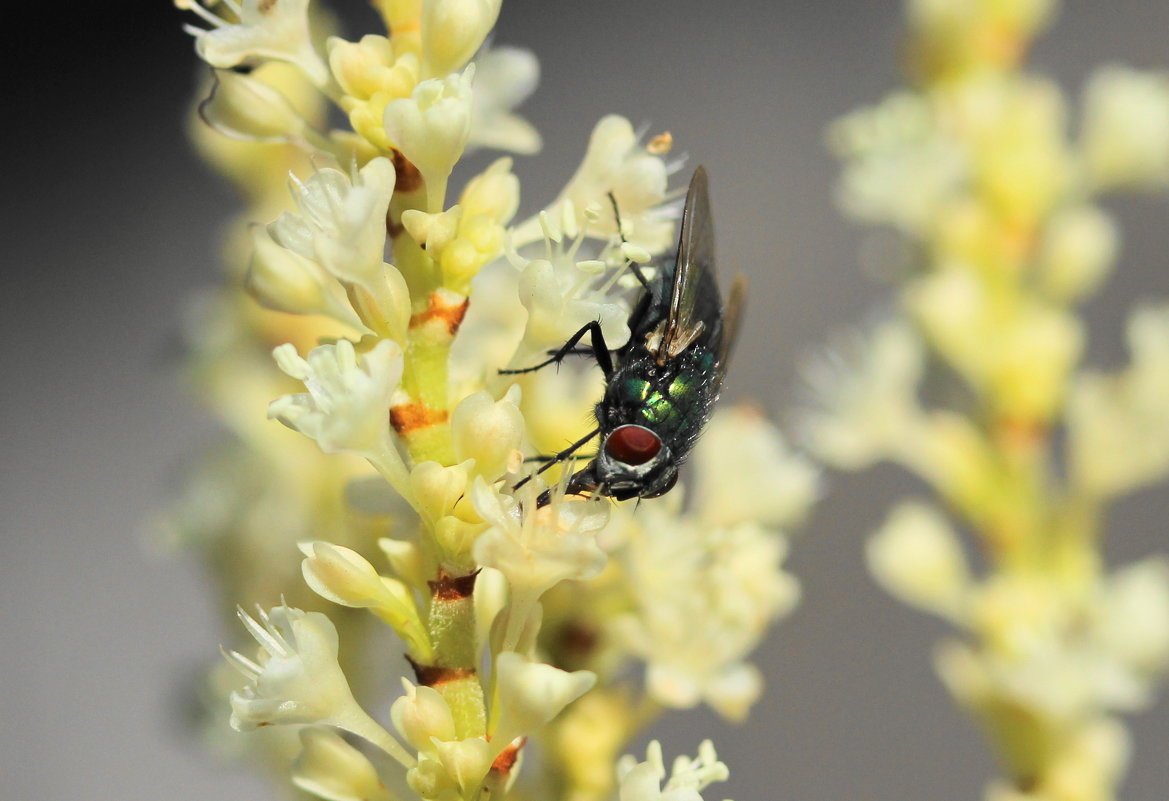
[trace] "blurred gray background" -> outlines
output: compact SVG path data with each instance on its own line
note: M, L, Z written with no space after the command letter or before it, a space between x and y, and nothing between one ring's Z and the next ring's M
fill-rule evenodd
M221 634L196 566L150 545L143 521L164 503L175 465L213 436L214 425L178 387L175 343L180 311L192 291L216 281L215 236L236 207L228 189L189 152L181 122L198 67L180 15L165 2L113 1L97 4L28 4L6 12L4 267L0 312L3 340L0 400L0 798L123 800L155 798L254 800L272 795L256 777L220 767L183 733L177 690L214 653ZM894 86L901 10L898 0L544 3L506 0L495 41L534 49L543 67L542 86L523 110L545 135L545 152L517 164L530 209L553 194L574 168L595 119L611 111L674 133L679 148L710 168L723 266L751 276L751 305L727 395L756 398L779 417L798 400L797 364L833 332L863 319L884 294L856 266L861 233L837 215L830 198L836 168L821 146L825 123ZM749 801L780 799L977 799L992 766L974 729L955 712L929 668L929 651L945 630L876 590L862 568L862 541L911 482L891 469L835 478L789 563L804 584L804 602L758 654L770 690L745 727L728 727L704 712L672 715L656 729L669 754L692 753L700 737L712 736L732 770L732 780L707 795ZM1092 65L1117 59L1144 66L1169 64L1169 3L1151 0L1070 3L1035 55L1038 66L1076 88ZM1162 198L1117 202L1126 234L1120 274L1090 307L1093 361L1117 362L1125 308L1144 295L1169 295L1167 207ZM1169 710L1164 703L1134 720L1137 747L1125 798L1161 801L1169 784ZM1119 562L1165 547L1169 497L1162 488L1133 498L1114 514L1109 556ZM346 0L352 38L373 18L360 0Z

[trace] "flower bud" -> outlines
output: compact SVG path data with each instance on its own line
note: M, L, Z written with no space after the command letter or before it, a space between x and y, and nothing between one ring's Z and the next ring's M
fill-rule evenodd
M1039 250L1039 273L1044 290L1057 301L1072 302L1079 300L1094 290L1112 269L1118 251L1118 234L1116 225L1111 217L1095 206L1083 205L1062 211L1051 220L1047 228Z
M421 38L423 61L428 77L441 77L461 69L480 47L495 24L501 5L500 0L428 0L423 7Z
M320 797L337 801L389 801L390 797L372 764L366 756L330 729L317 726L308 726L299 731L302 749L292 766L292 782L302 790Z
M946 617L956 618L961 615L971 581L968 567L960 542L944 517L931 506L913 502L903 502L892 511L883 526L868 542L866 551L869 569L876 579L888 592L906 603Z
M432 740L447 741L456 739L456 731L452 713L444 697L430 686L416 686L404 678L403 683L406 694L395 700L391 707L391 718L395 727L406 740L419 751L427 751L433 748Z
M454 410L451 420L455 457L460 462L470 459L475 459L473 474L482 476L489 481L494 481L506 473L511 454L520 447L524 433L524 419L518 407L519 387L514 385L506 396L495 402L487 391L481 391L467 397Z
M327 285L332 279L317 263L277 244L265 227L257 225L250 228L253 248L246 278L246 289L265 308L296 314L309 314L323 312L327 303Z
M511 220L518 208L520 192L519 180L511 170L513 161L510 157L502 157L493 162L489 168L473 178L465 187L460 198L460 204L469 218L484 214L499 223L505 225Z
M229 137L264 142L282 142L302 136L308 124L280 91L256 78L229 70L215 70L215 86L210 95L199 107L200 116L208 125Z

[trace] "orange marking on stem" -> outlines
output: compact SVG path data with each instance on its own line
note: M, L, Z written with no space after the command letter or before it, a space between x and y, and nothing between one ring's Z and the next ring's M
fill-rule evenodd
M396 405L390 408L389 412L391 424L397 434L404 437L417 430L444 423L449 419L449 412L445 410L438 410L432 409L421 402Z
M424 311L411 315L410 326L412 328L424 325L433 320L439 320L444 323L450 335L457 333L469 305L469 299L464 299L460 303L452 304L446 303L438 292L432 292L428 298L428 306Z

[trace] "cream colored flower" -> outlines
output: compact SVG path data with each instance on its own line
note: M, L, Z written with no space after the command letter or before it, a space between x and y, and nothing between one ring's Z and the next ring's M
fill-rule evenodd
M265 226L252 226L252 253L246 278L246 286L250 294L264 307L295 314L324 314L345 324L357 331L368 331L350 307L341 285L315 261L277 244Z
M713 527L734 525L741 522L754 521L771 526L788 526L800 522L817 497L819 473L807 459L791 452L780 431L756 409L748 406L724 407L716 410L695 450L697 509L705 523Z
M516 472L521 455L519 451L525 432L525 422L519 408L520 390L515 385L498 402L486 391L474 393L459 403L450 419L456 460L460 462L470 459L474 459L473 473L490 481L496 480L509 472Z
M479 49L494 26L500 10L501 0L426 0L422 5L421 30L421 45L422 61L426 78L442 78L463 68Z
M472 123L468 146L489 148L527 155L537 153L543 144L539 133L529 122L512 112L535 91L539 76L539 63L530 51L511 47L499 47L482 52L476 60L476 78L473 90Z
M908 325L900 321L889 321L880 325L866 338L857 338L847 346L810 366L805 375L818 406L805 414L803 428L810 447L816 455L843 469L858 469L902 453L907 445L912 444L921 425L921 412L916 396L923 369L924 354L921 341Z
M780 568L786 553L786 541L752 521L725 528L712 528L693 517L679 515L680 498L676 491L665 501L643 505L634 516L617 518L622 545L612 553L632 597L633 610L613 621L613 631L624 650L647 663L647 689L656 702L683 709L704 702L729 719L742 720L763 689L759 670L745 661L773 621L793 608L798 597L798 584Z
M646 760L640 763L630 755L622 757L617 766L619 786L619 801L702 801L701 792L713 783L726 781L730 774L727 766L719 760L711 741L707 740L700 744L698 756L692 760L685 757L677 757L667 778L660 742L653 740L647 748Z
M1169 397L1169 305L1139 309L1130 316L1127 335L1132 364L1113 376L1090 371L1080 375L1072 387L1067 406L1070 471L1075 485L1094 497L1105 498L1124 493L1163 478L1169 471L1169 416L1165 412L1165 399Z
M337 660L338 636L332 622L322 614L281 606L267 612L258 609L258 621L239 609L239 618L261 647L261 658L257 663L237 652L225 652L228 661L252 683L231 695L232 727L239 731L249 731L261 726L280 724L324 724L343 729L364 738L407 766L414 763L398 743L357 704Z
M967 158L960 145L940 130L934 109L925 98L905 92L892 94L876 106L855 111L835 122L828 132L829 144L838 157L846 160L837 191L838 203L847 214L868 222L890 224L913 236L921 236L946 202L963 186L968 174Z
M879 583L890 593L906 603L946 617L961 620L972 588L971 576L960 541L941 513L927 504L902 501L889 515L881 529L868 542L866 551L869 569Z
M1045 229L1038 254L1039 272L1044 290L1052 297L1063 302L1077 301L1096 290L1113 268L1119 246L1117 225L1112 217L1096 206L1084 205L1061 210L1049 222Z
M388 413L391 395L397 387L403 368L402 354L396 343L383 339L370 352L359 355L349 340L340 340L335 344L317 346L310 352L307 360L300 358L291 344L279 346L273 353L279 367L290 376L306 383L307 393L283 396L270 404L267 415L313 439L326 453L349 452L378 459L391 449Z
M481 477L477 477L471 487L471 500L479 514L490 526L475 541L473 555L478 564L497 569L506 576L513 595L534 600L559 582L570 579L586 579L597 575L605 565L606 555L596 544L596 535L608 522L608 507L594 501L568 500L560 493L554 493L554 503L535 509L533 492L524 502L499 494Z
M1163 72L1142 71L1120 66L1099 68L1085 89L1082 140L1083 157L1090 177L1102 188L1131 187L1162 187L1169 183L1169 75Z
M557 717L565 707L593 687L597 677L590 671L567 672L546 664L537 663L516 652L505 652L496 655L495 672L497 706L492 707L489 728L496 753L519 737L533 733L545 724Z
M431 752L434 747L433 740L451 741L456 739L455 722L449 705L440 693L431 687L415 685L407 680L402 679L405 694L394 701L391 707L391 718L395 728L406 741L420 752Z
M308 0L225 0L223 4L238 20L234 23L207 11L198 0L176 0L176 7L194 12L212 26L208 30L189 25L184 29L196 38L196 48L200 56L213 67L228 69L260 59L273 59L290 62L298 66L319 86L323 86L329 78L328 69L313 46L308 16Z
M385 108L384 123L388 138L421 172L427 184L428 211L441 212L447 182L454 165L461 157L469 137L472 117L472 87L474 68L473 63L460 74L421 81L414 90L411 97L392 100Z
M584 160L554 204L546 210L551 218L559 219L567 208L571 210L575 229L583 230L587 223L589 236L604 239L614 238L618 233L608 193L616 199L624 233L628 240L652 254L661 254L674 245L674 212L664 205L668 199L667 180L671 169L659 155L650 152L640 144L631 123L623 117L611 115L600 120L594 128ZM517 247L539 240L542 234L540 221L534 217L517 227L512 235ZM603 212L590 221L585 214L594 207Z
M330 729L317 726L307 726L299 730L302 748L292 767L292 781L299 788L329 801L392 801L393 797L382 783L375 768L367 757Z
M432 648L413 595L409 588L400 581L379 575L371 564L352 549L319 541L300 543L299 548L306 558L302 562L302 574L307 585L321 597L340 605L357 608L367 608L388 624L406 641L414 658L426 662L432 657Z
M518 289L520 300L528 314L521 347L512 366L525 367L535 360L542 360L545 350L558 347L590 321L599 323L609 348L620 348L628 339L628 307L611 293L615 276L605 274L609 267L604 259L581 258L581 249L590 226L596 224L599 216L595 211L586 217L586 227L577 230L573 203L561 204L559 219L543 212L538 216L544 242L543 258L527 259L514 252L507 254L513 265L520 270Z
M200 118L221 134L232 138L269 143L289 142L307 145L306 139L321 144L322 138L311 127L308 122L279 89L254 77L231 70L216 70L211 95L198 106Z
M293 195L301 214L286 213L267 228L273 239L281 246L318 263L339 280L359 286L371 295L380 313L379 320L399 344L404 343L410 312L410 299L404 280L398 270L384 262L387 233L386 215L395 184L395 170L388 158L377 157L351 176L332 168L319 169L304 183L293 177Z

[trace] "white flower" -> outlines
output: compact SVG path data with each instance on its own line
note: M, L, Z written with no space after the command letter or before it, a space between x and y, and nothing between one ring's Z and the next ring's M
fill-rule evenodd
M1038 267L1044 290L1058 300L1065 302L1079 300L1097 288L1113 267L1118 249L1119 232L1112 217L1095 205L1081 205L1059 210L1045 226L1038 254Z
M422 4L421 37L422 56L426 77L443 77L462 68L479 49L498 18L501 0L428 0Z
M1169 305L1139 309L1130 316L1127 335L1132 364L1112 376L1089 371L1077 377L1069 396L1067 408L1070 470L1075 485L1095 497L1108 498L1157 481L1169 472L1169 416L1166 412L1166 400L1169 396Z
M523 458L519 451L525 432L525 422L518 406L520 392L518 387L512 387L504 397L497 401L486 391L474 393L460 402L451 415L451 428L456 461L462 462L468 459L474 459L474 474L493 481L518 468L517 460Z
M726 765L718 760L713 744L708 740L700 744L698 756L692 760L685 757L679 757L674 761L669 777L664 786L660 783L667 778L660 742L653 740L647 748L646 761L640 763L630 755L623 756L616 766L619 784L619 801L702 801L701 791L713 783L726 781L729 776L729 771Z
M903 502L892 510L879 532L869 540L866 551L869 569L878 582L890 593L907 603L941 615L961 619L972 586L970 573L960 541L943 516L934 507L921 503Z
M698 501L696 507L705 522L712 526L728 526L752 520L771 526L785 526L799 523L817 498L819 473L808 459L791 452L780 432L754 406L723 407L716 410L695 450Z
M393 798L383 785L375 768L367 757L330 729L316 726L306 726L299 731L302 749L292 766L292 781L298 788L330 801L389 801Z
M398 385L403 369L402 351L393 341L382 340L368 353L358 355L352 343L347 340L339 340L336 344L320 345L310 352L307 361L298 356L294 346L287 344L277 347L273 353L279 367L288 375L304 382L309 392L281 397L270 404L267 415L315 440L326 453L349 452L371 457L380 457L391 449L388 413L391 395Z
M360 331L366 330L349 305L340 284L315 261L277 244L265 226L252 226L252 253L246 277L246 286L250 294L264 307L296 314L325 314Z
M581 696L595 685L596 675L589 671L568 672L546 664L537 663L518 653L508 651L497 655L495 663L495 675L497 704L492 708L490 732L497 752L517 738L532 733L559 715L567 705Z
M962 186L967 174L967 166L960 145L938 127L934 113L927 101L917 96L902 92L893 94L876 106L855 111L833 123L828 133L829 145L845 163L837 194L839 205L849 215L868 222L889 223L911 234L920 234L939 211L944 201Z
M839 353L833 353L807 370L806 379L819 406L805 415L804 430L809 445L816 455L844 469L858 469L902 451L919 425L920 410L915 396L922 372L924 356L921 342L915 333L902 322L890 321L879 326L866 338L858 338Z
M471 487L471 499L477 512L491 526L474 542L473 555L478 564L497 569L506 576L513 595L534 600L559 582L570 579L586 579L597 575L605 565L606 556L596 543L596 535L608 521L608 507L594 501L566 500L561 492L553 494L553 502L537 510L533 492L522 504L511 497L499 495L482 477L477 477Z
M447 181L455 163L461 158L470 134L474 67L472 63L460 74L420 82L410 98L395 99L385 107L384 124L389 139L422 174L427 185L429 212L441 211Z
M592 208L601 208L605 211L590 223L589 236L605 239L617 236L618 231L608 195L612 193L616 200L624 232L628 240L652 254L661 254L674 245L672 210L662 206L667 199L667 179L671 169L660 157L639 144L637 134L628 120L615 114L600 119L595 127L582 163L555 203L547 210L551 216L558 217L566 202L573 211L576 229L586 225L586 212ZM514 235L517 246L539 240L541 232L538 221L532 218L517 228Z
M281 246L318 263L339 280L360 286L376 301L381 318L393 338L400 343L404 342L410 313L410 299L404 280L398 270L384 262L387 233L386 215L395 184L395 170L388 158L377 157L351 176L332 168L319 169L304 183L292 176L293 192L300 214L286 213L267 228L273 240Z
M200 118L217 131L232 138L271 143L282 142L302 142L306 139L319 140L319 136L283 93L275 87L250 75L246 75L230 70L216 70L214 74L214 83L210 95L198 107Z
M301 68L319 87L328 82L329 71L313 46L308 16L308 0L223 0L223 5L235 15L237 22L233 23L206 10L198 0L174 0L177 8L193 11L212 26L210 30L188 25L184 29L196 38L196 48L201 58L214 67L228 69L258 59L273 59L290 62Z
M526 259L513 252L508 254L513 265L521 271L518 283L519 298L528 313L521 349L515 354L523 363L516 362L512 366L525 367L534 358L542 360L545 350L559 346L589 322L599 322L607 345L612 349L621 347L629 338L628 309L618 298L609 296L617 276L606 274L609 267L604 259L579 258L582 245L590 226L595 224L599 215L592 213L586 217L586 226L577 230L572 203L560 207L561 220L542 212L538 218L544 241L544 258Z
M448 741L456 739L454 717L447 702L441 694L431 687L415 685L407 680L402 679L405 694L394 701L391 707L391 718L396 729L407 742L421 752L433 750L433 739Z
M1082 141L1083 155L1089 174L1100 187L1109 188L1120 186L1159 187L1169 184L1169 76L1162 72L1142 71L1120 66L1100 68L1092 77L1085 91Z
M758 670L744 661L760 642L770 622L792 609L798 597L798 584L779 567L786 554L786 540L750 521L727 528L713 528L692 516L678 515L680 500L677 489L666 501L643 505L635 515L616 521L624 524L624 545L613 552L633 601L634 610L614 620L614 633L622 647L647 663L647 689L655 701L674 708L688 708L704 701L729 720L743 719L762 690L762 682Z
M340 728L367 739L407 766L414 763L398 743L358 705L338 662L338 637L332 622L323 614L282 606L267 612L258 609L258 620L239 610L239 618L261 647L261 658L257 663L237 652L224 652L228 661L251 681L250 685L231 694L231 726L240 732L263 726L282 724L326 724Z
M370 563L351 549L322 541L300 543L299 548L306 558L302 561L302 574L307 585L320 596L340 605L358 608L368 608L395 630L407 643L413 656L420 661L427 662L432 656L430 643L410 589L400 581L379 575Z
M539 77L539 63L530 51L512 47L501 47L485 51L476 60L476 77L473 93L472 120L468 146L490 148L528 155L539 151L542 144L539 132L528 122L511 111L518 106L535 90Z

